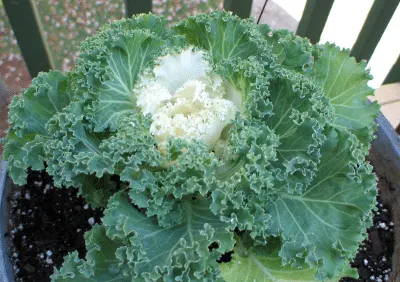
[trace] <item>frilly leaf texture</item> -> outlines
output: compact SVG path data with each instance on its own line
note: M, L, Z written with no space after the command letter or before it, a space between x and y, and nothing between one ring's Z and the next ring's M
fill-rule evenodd
M272 238L270 242L264 246L249 247L245 245L241 238L237 238L237 242L234 251L232 260L228 263L224 263L220 264L222 275L225 281L236 282L310 282L315 281L315 276L316 268L305 267L304 269L293 268L289 266L282 266L281 259L278 254L280 243L276 238ZM328 282L338 282L343 276L352 277L356 271L349 266L336 277L323 281Z
M89 279L84 281L112 281L104 279L117 279L114 281L172 281L176 279L180 281L215 281L219 273L219 268L216 261L222 253L232 249L234 244L233 234L226 224L222 222L209 211L207 199L196 201L190 199L183 202L182 213L184 218L181 224L170 228L163 228L158 225L156 218L147 217L132 206L126 194L119 192L111 198L103 220L103 226L96 226L85 235L88 254L85 261L78 258L76 252L67 256L62 268L53 275L53 281L58 281L59 277L69 282L68 278L75 279ZM218 247L214 249L208 249L214 242Z
M312 58L313 48L308 39L299 37L287 30L273 30L267 25L261 23L258 27L259 31L271 47L273 52L276 57L276 63L280 64L285 68L293 70L300 73L309 75L313 73L312 66L313 62Z
M123 275L124 263L116 255L116 253L125 248L122 241L112 240L106 236L105 226L95 225L91 230L85 233L85 238L87 253L85 260L78 258L78 252L76 251L66 256L62 267L54 272L51 276L52 281L80 281L84 282L89 281L95 281L102 282L111 281L124 282L133 281L131 277L125 276Z
M13 98L9 119L11 126L5 140L4 157L9 163L9 172L15 184L25 184L27 168L39 170L45 167L57 187L76 187L90 205L97 207L107 207L102 226L96 226L85 235L88 252L85 259L80 259L76 252L67 256L64 265L52 275L54 281L211 281L290 281L294 277L307 281L335 279L348 271L348 266L371 223L371 211L375 204L376 189L375 176L365 158L375 127L374 118L378 113L378 105L366 103L373 90L366 84L371 77L365 69L365 62L357 63L344 51L332 44L314 46L307 40L285 30L272 30L266 25L257 25L251 20L243 20L227 12L223 11L189 17L170 28L164 17L150 14L117 21L106 26L82 43L76 69L65 74L55 71L40 74L24 92L22 98ZM143 100L160 102L148 107L160 107L186 96L197 97L191 91L199 90L200 95L213 95L232 104L237 111L233 120L216 120L222 124L219 128L212 149L199 139L183 137L176 123L161 146L150 130L155 118L150 112L143 113L137 104L138 94L150 93L152 99ZM201 74L183 89L179 84L189 76L179 76L179 64L190 69L190 62L204 62ZM158 75L169 82L169 69L172 73L175 97L163 86L146 88ZM188 113L184 106L169 115L180 115L181 120L205 106L194 101ZM234 250L233 261L227 264L217 264L221 254ZM173 64L194 54L198 59ZM155 89L167 90L167 101ZM243 247L250 255L241 255Z
M69 86L69 77L58 71L51 71L48 73L40 73L38 77L34 78L30 87L23 92L23 99L20 99L15 95L10 106L9 119L10 126L9 133L4 142L4 159L9 162L9 172L15 183L21 185L26 183L26 171L28 167L39 170L44 169L43 161L44 163L48 157L44 150L44 144L50 137L46 129L46 125L52 117L63 110L73 100L73 93Z
M323 88L323 92L335 109L335 114L336 118L332 124L337 127L346 129L355 134L363 144L368 146L372 139L372 135L376 129L374 119L378 116L379 105L375 102L368 104L367 97L373 95L374 91L367 83L372 77L366 67L366 60L357 63L353 57L349 58L349 50L342 50L333 44L326 43L325 45L320 46L322 52L315 66L317 83Z
M318 173L305 193L298 195L283 194L280 199L269 206L269 214L276 219L269 228L269 233L274 236L281 235L284 241L279 254L283 259L284 264L288 264L297 267L303 267L301 259L312 267L319 266L318 279L324 279L338 275L354 256L358 248L358 244L366 237L365 221L370 221L372 214L371 209L374 205L376 196L375 181L375 176L372 172L370 165L363 162L363 156L359 154L361 147L357 144L355 136L332 129L328 133L328 140L321 149L321 161L318 167Z

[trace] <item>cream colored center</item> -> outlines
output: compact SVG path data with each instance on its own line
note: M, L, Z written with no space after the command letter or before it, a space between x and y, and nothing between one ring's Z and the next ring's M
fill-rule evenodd
M137 94L137 103L143 113L151 115L153 121L149 130L154 136L160 148L165 147L167 140L173 137L188 140L202 140L211 150L217 143L223 130L235 117L241 97L233 88L218 75L210 75L209 63L203 59L203 53L186 50L176 55L168 55L160 59L160 63L154 70L155 78L149 79L143 78Z

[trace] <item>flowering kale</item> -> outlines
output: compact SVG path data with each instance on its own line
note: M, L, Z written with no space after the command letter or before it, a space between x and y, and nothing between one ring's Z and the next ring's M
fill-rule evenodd
M63 266L52 275L53 281L312 281L338 281L340 277L354 274L349 265L370 225L376 194L376 181L371 167L365 160L375 128L374 119L378 113L378 104L366 102L373 90L366 85L370 77L364 62L358 63L344 51L332 44L313 46L308 41L285 30L272 31L267 25L256 25L250 20L241 20L225 11L191 17L169 29L164 17L143 15L109 24L83 43L76 68L66 74L55 71L40 74L25 92L22 99L14 98L10 112L11 127L5 142L4 158L9 161L9 173L17 185L25 183L28 166L38 170L46 168L57 186L77 187L90 205L106 207L102 223L85 234L87 257L82 260L75 251L67 256ZM217 263L221 256L233 250L232 259L229 263ZM118 175L121 182L115 184L113 175Z

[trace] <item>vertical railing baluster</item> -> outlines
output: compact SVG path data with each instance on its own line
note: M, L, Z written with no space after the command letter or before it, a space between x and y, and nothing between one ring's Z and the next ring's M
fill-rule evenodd
M399 56L389 72L384 81L383 84L388 84L393 83L400 82L400 56Z
M55 68L45 39L44 38L42 26L37 9L33 0L2 0L5 10L17 40L20 49L31 77L35 77L41 71L47 71Z
M152 0L125 0L126 10L126 17L130 18L131 17L136 14L147 13L151 12L152 10Z
M249 18L250 16L252 5L253 0L225 0L224 3L224 9L228 11L231 11L236 15L242 18Z
M359 61L363 59L368 61L371 57L382 36L400 1L400 0L375 0L365 21L363 26L353 47L351 51L351 56L353 56Z
M318 43L332 7L334 0L307 0L305 8L297 29L296 34L303 37L307 37L313 44Z

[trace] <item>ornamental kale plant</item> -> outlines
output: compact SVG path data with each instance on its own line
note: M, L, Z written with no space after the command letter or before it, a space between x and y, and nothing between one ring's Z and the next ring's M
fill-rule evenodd
M336 281L341 277L357 275L349 266L370 224L376 196L376 180L371 167L365 160L376 127L374 121L379 109L377 103L368 103L366 98L374 92L366 84L371 77L364 61L359 63L349 56L349 52L330 44L312 46L308 39L298 37L286 30L273 31L266 25L257 25L251 20L242 20L225 11L191 17L170 28L163 16L141 15L109 24L82 43L76 68L65 74L55 71L40 74L19 100L16 96L11 105L9 119L11 126L5 141L4 157L9 162L9 173L16 184L25 184L28 166L35 170L47 169L57 187L76 187L92 207L105 207L102 223L85 234L87 254L83 260L76 251L66 256L63 266L52 274L52 281Z

